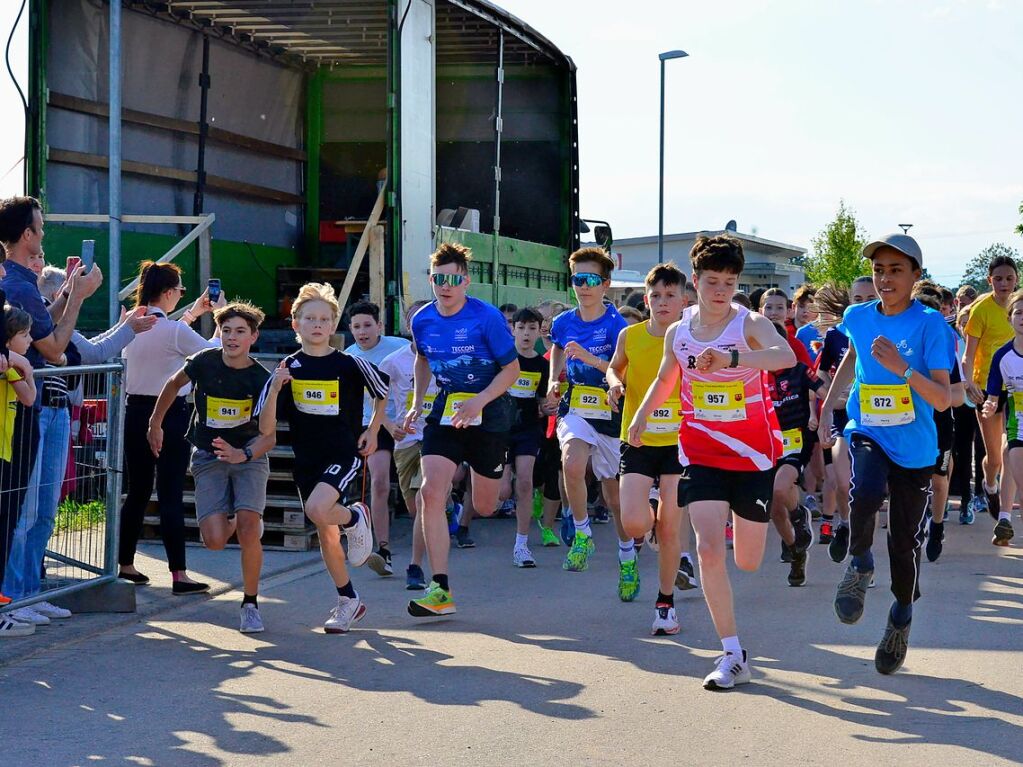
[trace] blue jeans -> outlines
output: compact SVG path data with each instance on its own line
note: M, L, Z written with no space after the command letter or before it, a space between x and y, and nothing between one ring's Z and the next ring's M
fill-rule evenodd
M40 591L41 568L46 548L52 533L67 463L70 437L70 414L67 408L42 407L39 416L39 444L38 453L29 484L30 489L25 498L12 543L2 590L5 596L16 599L32 596Z

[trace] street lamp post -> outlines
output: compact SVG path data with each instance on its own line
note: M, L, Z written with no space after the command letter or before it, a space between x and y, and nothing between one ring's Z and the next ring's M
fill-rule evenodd
M658 237L658 262L663 263L664 206L664 168L665 146L665 62L669 60L687 57L687 52L680 50L659 53L660 67L660 147L659 170L659 214Z

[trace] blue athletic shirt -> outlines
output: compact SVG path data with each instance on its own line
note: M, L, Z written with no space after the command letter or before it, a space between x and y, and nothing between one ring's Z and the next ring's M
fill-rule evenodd
M1014 346L1014 341L1010 341L995 352L992 359L986 391L987 396L996 398L1006 395L1005 416L1006 437L1010 441L1021 440L1021 414L1023 402L1017 403L1017 394L1023 400L1023 358Z
M821 350L821 335L819 330L812 322L798 329L796 333L796 337L805 347L812 361L816 362ZM815 349L814 346L815 341L817 345Z
M914 300L906 310L895 316L886 316L881 313L878 300L847 307L840 329L849 337L856 354L855 377L846 407L849 420L844 432L847 438L854 434L866 436L879 445L893 462L906 468L923 468L934 464L938 456L937 436L932 407L914 390L910 388L915 417L911 423L892 426L861 425L861 407L859 395L861 385L897 385L905 383L901 376L891 373L871 356L871 346L875 338L882 336L892 341L908 364L919 373L928 376L930 370L950 370L955 363L954 344L945 322L939 313Z
M461 310L452 316L441 316L434 302L421 308L412 318L411 327L417 350L427 358L439 390L427 423L439 424L444 412L448 393L478 394L488 387L503 367L518 359L515 343L503 314L496 308L470 295ZM485 431L498 432L508 431L514 422L516 410L510 396L504 393L484 408L481 426Z
M551 328L551 341L562 350L573 340L596 357L609 362L613 355L619 334L628 324L611 304L607 304L603 316L591 322L582 321L577 308L564 311L553 320ZM569 410L572 391L575 386L587 386L601 388L605 393L608 388L605 373L577 359L568 359L566 369L569 387L563 394L558 413L559 418L567 414ZM598 433L618 437L621 430L621 412L611 414L611 419L585 419Z

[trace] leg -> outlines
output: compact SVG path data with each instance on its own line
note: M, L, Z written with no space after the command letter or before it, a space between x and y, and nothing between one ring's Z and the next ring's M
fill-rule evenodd
M497 508L501 484L501 478L491 479L478 474L472 469L471 476L472 493L471 491L472 504L481 516L488 517L492 516Z
M856 435L850 445L851 476L850 507L850 552L854 558L854 564L859 572L873 571L873 564L871 550L877 514L887 494L890 466L890 462L887 456L876 443Z
M1002 445L1004 437L1004 424L1002 418L980 419L979 412L977 416L980 420L980 428L985 451L985 456L982 462L984 487L985 491L993 493L997 491L998 481L1002 468Z
M516 531L518 535L528 535L530 523L532 519L533 507L533 472L536 459L533 455L521 455L515 457Z
M237 534L241 550L241 564L244 594L253 596L258 594L259 582L263 561L263 551L261 543L262 523L261 515L254 511L241 510L236 513Z
M423 524L423 503L421 493L417 491L414 495L412 501L412 505L408 507L414 515L412 538L412 547L411 564L422 567L423 559L426 552L426 541Z
M620 515L623 537L639 539L646 535L653 527L655 522L654 515L649 502L649 494L654 482L652 478L640 473L628 473L621 476L619 491L620 501ZM674 505L677 510L677 476L674 483ZM658 520L658 541L661 541L660 520ZM662 507L666 497L662 487L661 498Z
M791 520L791 513L796 509L792 497L794 491L798 492L795 485L798 481L798 473L795 467L789 464L780 464L774 477L774 491L771 506L771 518L784 543L790 547L795 544L795 532Z
M168 560L168 569L183 576L186 569L184 510L183 503L184 482L189 462L190 447L185 438L188 422L183 398L178 398L168 411L164 421L164 442L157 464L156 490L159 503L161 531Z
M453 477L457 466L452 460L440 455L424 455L422 458L423 484L420 490L421 502L422 529L432 572L447 575L450 544L450 538L445 511Z
M391 452L378 450L366 459L370 480L370 504L373 530L378 546L387 550L389 539L389 523L390 519L389 504L391 461Z
M847 440L840 438L836 442L832 449L833 453L833 465L835 469L836 491L836 507L837 515L841 521L848 523L850 510L850 482L851 472L850 457Z
M696 535L698 556L705 597L717 634L721 638L736 636L737 632L731 588L726 568L725 551L725 524L730 512L727 501L697 501L689 504L688 509Z
M933 496L933 501L931 505L933 521L937 524L943 524L946 504L949 494L949 476L935 473L931 478L931 484Z
M227 514L217 513L205 517L198 523L203 543L208 550L215 551L223 550L239 526L237 517L229 518Z
M678 506L678 475L660 475L660 498L657 517L658 563L658 574L659 592L663 594L673 594L676 576L682 551L681 523L684 509ZM623 523L624 521L624 495L623 497ZM622 487L626 484L623 476Z
M610 511L615 524L617 534L620 541L632 540L632 536L626 534L621 519L620 506L619 483L617 478L613 477L601 480L601 489L605 504Z
M346 559L340 538L341 534L340 526L351 522L352 516L350 510L338 503L340 495L338 489L320 481L314 488L304 503L306 514L316 527L323 561L336 587L341 588L351 582L346 563Z
M156 467L156 458L150 450L146 436L152 407L145 407L129 401L125 414L124 427L124 473L126 485L126 497L120 512L119 562L121 571L130 574L138 573L134 566L137 543L142 531L144 514L153 491Z
M762 562L766 544L767 524L748 520L737 515L733 515L734 541L733 555L736 565L741 570L751 572L757 570Z
M579 439L570 439L565 446L562 455L562 461L565 489L572 515L577 527L584 527L588 519L587 508L587 496L586 475L587 465L590 455L590 445Z
M890 494L889 523L887 538L892 580L891 591L900 605L908 606L919 597L918 581L921 547L923 539L923 522L925 511L931 499L930 469L905 469L896 466L889 475L888 481Z

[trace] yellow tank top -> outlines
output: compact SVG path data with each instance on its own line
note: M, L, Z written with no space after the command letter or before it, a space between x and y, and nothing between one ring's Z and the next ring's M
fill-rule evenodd
M624 341L628 364L625 379L626 386L623 411L621 439L627 441L629 424L651 384L657 376L663 354L664 338L651 335L648 330L648 322L641 322L626 328ZM648 428L641 439L644 446L677 446L681 412L680 393L677 388L648 420Z

